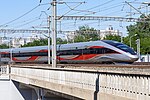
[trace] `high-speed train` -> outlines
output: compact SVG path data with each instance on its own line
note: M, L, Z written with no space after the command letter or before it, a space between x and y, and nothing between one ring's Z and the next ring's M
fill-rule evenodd
M126 45L122 43L116 41L108 40L103 40L99 41L82 42L78 43L62 44L58 44L57 47L57 62L60 63L106 63L104 64L111 63L132 63L137 60L138 60L138 57L135 51ZM8 62L12 61L15 63L29 62L30 64L31 62L38 63L47 63L48 61L48 47L46 46L36 46L34 47L30 47L16 48L4 49L0 49L0 61L4 63L8 63Z

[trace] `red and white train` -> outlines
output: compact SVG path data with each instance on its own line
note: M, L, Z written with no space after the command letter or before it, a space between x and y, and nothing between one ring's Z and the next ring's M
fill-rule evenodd
M83 42L79 43L62 44L58 44L57 47L57 61L60 63L132 63L137 60L138 60L138 57L135 51L126 45L122 43L116 41L108 40L102 40L100 41ZM41 63L47 63L48 61L48 47L46 46L36 46L34 47L30 47L16 48L4 49L0 49L0 55L1 53L0 61L4 63L8 63L8 62L12 61L16 63L28 62Z

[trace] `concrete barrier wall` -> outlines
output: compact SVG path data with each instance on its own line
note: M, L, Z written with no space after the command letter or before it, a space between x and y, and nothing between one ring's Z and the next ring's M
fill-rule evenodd
M0 65L0 79L3 80L9 80L9 66L7 65Z
M12 65L11 70L11 76L12 80L14 80L22 82L26 84L30 84L50 89L58 92L67 93L70 95L78 97L83 99L90 100L141 100L150 100L150 79L149 75L131 74L127 74L111 72L103 72L95 70L88 71L86 70L58 68L54 69L46 68L39 68L19 67L13 67Z

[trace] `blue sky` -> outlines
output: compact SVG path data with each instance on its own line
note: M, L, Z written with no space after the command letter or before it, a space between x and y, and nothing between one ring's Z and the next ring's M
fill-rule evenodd
M37 29L41 29L47 25L47 15L51 15L51 7L50 2L53 0L42 0L41 6L39 2L39 0L2 0L0 4L0 27L1 29L5 28L10 29L33 29L33 27ZM147 6L140 3L145 2L149 0L57 0L61 2L67 2L62 4L58 4L58 15L72 15L77 16L75 15L90 16L111 16L128 17L132 17L137 18L141 14L137 14L138 12L125 3L125 1L130 2L131 6L132 5L139 10L143 13L148 13L148 12L150 8L146 7ZM79 28L77 27L84 25L88 25L97 29L105 29L110 25L111 25L116 29L121 30L125 36L126 34L126 26L134 23L128 22L122 22L110 21L112 22L104 21L68 21L64 20L66 21L62 21L61 26L62 30L75 30ZM60 24L58 22L58 30L59 28ZM4 34L0 33L1 37ZM143 9L138 9L140 7ZM32 12L28 13L26 13L30 11ZM81 3L81 2L85 2L86 3ZM128 12L132 12L132 14L130 13Z

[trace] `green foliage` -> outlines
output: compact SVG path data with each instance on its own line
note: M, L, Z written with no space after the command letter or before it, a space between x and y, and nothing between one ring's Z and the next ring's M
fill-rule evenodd
M91 27L90 29L90 27L86 25L87 26L80 26L78 31L77 29L77 33L78 35L74 37L74 42L81 42L94 41L99 40L99 35L97 33L96 29L95 29Z
M20 47L28 47L37 46L41 46L48 45L48 40L46 39L42 39L38 40L34 40L33 42L30 42Z
M112 40L116 41L121 42L121 36L115 35L110 35L112 34L108 35L105 35L107 36L103 39L106 40Z
M129 36L125 37L123 37L123 43L129 46L130 46Z
M84 36L83 35L79 35L74 37L74 42L85 42L86 41Z
M10 47L5 44L1 44L0 47L0 49L5 49Z
M57 44L67 44L67 40L64 40L60 38L57 38Z
M79 31L96 31L96 29L95 29L91 27L91 28L87 25L83 26L79 26Z
M20 47L26 47L39 46L44 46L48 45L48 39L41 39L39 40L35 40L32 42L26 44ZM67 42L67 40L62 40L61 38L57 38L57 44L66 44ZM51 41L50 40L50 42L51 42Z
M141 53L142 54L147 54L145 53L150 52L150 48L149 50L150 46L150 22L146 22L149 21L150 21L150 16L146 16L148 17L145 19L145 22L138 22L132 25L127 26L128 36L129 34L128 38L131 38L131 41L132 45L131 43L132 47L136 50L137 48L136 43L136 39L137 39L139 38L141 42L141 47L140 45ZM145 18L145 16L143 15L142 14L140 18Z
M145 54L149 53L150 55L150 37L146 37L148 38L141 38L141 48L140 46L141 50L141 53L144 54Z

